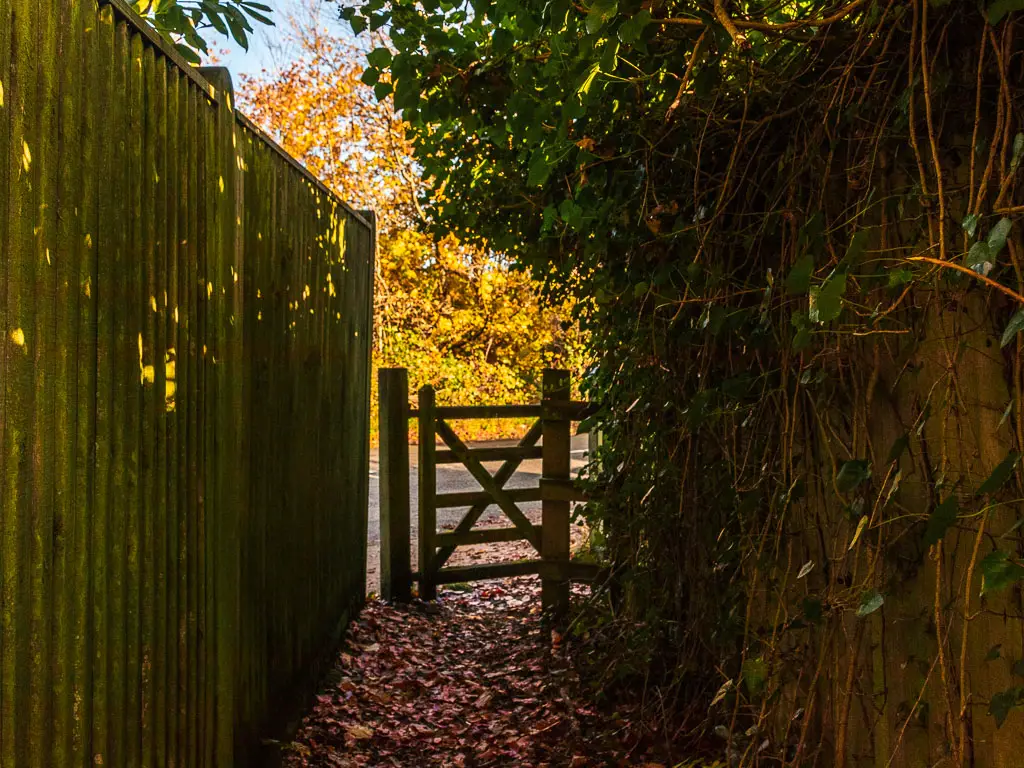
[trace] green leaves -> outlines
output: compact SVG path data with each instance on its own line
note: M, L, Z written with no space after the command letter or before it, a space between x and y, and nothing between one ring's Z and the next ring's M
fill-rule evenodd
M837 319L842 309L842 299L846 289L846 272L833 272L821 287L811 287L810 292L810 299L809 320L816 323L825 323Z
M761 658L745 659L742 666L742 678L750 695L754 697L758 696L763 692L768 672L768 664Z
M373 67L380 69L385 69L391 64L393 56L392 52L386 48L377 48L367 53L366 58L367 62Z
M643 31L650 23L652 18L650 11L646 9L643 9L624 22L618 29L618 37L621 42L627 44L633 44L639 39Z
M967 266L979 274L986 275L992 270L999 254L1005 245L1012 226L1011 220L1005 217L997 222L990 231L986 241L974 243L967 254L966 260ZM972 226L976 225L976 221Z
M248 0L197 0L187 3L182 0L165 0L156 3L149 0L132 0L131 5L138 12L146 17L163 37L176 47L183 56L192 63L201 63L199 52L208 53L208 45L200 30L211 28L222 36L232 39L244 48L248 48L250 34L254 31L252 22L273 26L273 9L265 4Z
M1006 552L1001 550L995 550L985 557L979 565L982 576L981 595L988 594L1005 588L1019 581L1024 578L1024 568L1015 561L1010 559L1010 555Z
M616 0L594 0L588 10L586 22L587 33L594 34L599 31L610 18L615 15L618 5Z
M884 597L876 590L870 590L863 593L861 597L861 601L856 613L856 618L863 618L877 611L884 603Z
M1022 455L1016 452L1011 452L992 472L988 478L984 481L977 491L978 495L985 495L993 493L1001 488L1006 482L1012 474Z
M538 187L543 185L549 177L551 172L551 167L545 154L543 151L535 151L531 158L529 167L527 185L531 187Z
M787 293L791 295L803 295L809 292L811 276L814 270L814 257L809 253L805 253L797 259L786 278L785 284Z
M989 714L992 715L998 728L1003 725L1012 709L1021 705L1024 701L1024 686L1017 686L992 695L990 700L989 709Z
M1003 333L1000 343L1000 347L1004 348L1014 340L1016 336L1024 327L1024 309L1020 309L1012 316Z
M951 495L934 508L929 517L923 540L926 546L932 546L943 539L948 529L955 521L959 512L959 507L957 499Z
M870 465L867 460L851 460L843 463L840 467L836 477L836 487L842 493L848 493L872 477L872 473Z
M987 13L989 23L993 25L998 24L1008 13L1017 11L1024 10L1024 0L995 0L988 6Z

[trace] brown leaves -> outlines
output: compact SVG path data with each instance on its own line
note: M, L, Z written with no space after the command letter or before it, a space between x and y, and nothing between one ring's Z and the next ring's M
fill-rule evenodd
M438 606L417 603L407 606L371 602L349 631L347 644L303 725L286 763L290 766L462 766L472 768L494 766L574 766L578 768L645 764L627 720L604 714L589 700L572 664L570 639L541 625L538 585L534 579L523 578L480 584L467 591L442 590Z

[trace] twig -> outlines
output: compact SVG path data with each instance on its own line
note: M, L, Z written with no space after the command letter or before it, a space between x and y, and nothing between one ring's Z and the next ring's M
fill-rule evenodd
M969 275L977 279L1009 296L1019 303L1024 305L1024 296L1001 284L964 266L951 262L924 256L907 257L907 261L920 261L930 263L940 267L953 269Z
M818 19L801 19L775 24L743 20L734 20L725 15L730 24L737 32L742 29L748 29L771 33L784 32L790 30L811 27L820 27L832 24L844 18L865 4L867 0L855 0L830 16ZM696 26L705 26L707 22L698 18L689 18L678 17L672 18L653 19L654 23ZM721 0L715 0L716 17L730 33L735 42L735 37L718 13L718 9L721 4Z
M725 8L725 0L714 0L714 10L716 18L730 36L736 46L741 50L746 50L751 46L745 35L737 28L736 24L728 14Z

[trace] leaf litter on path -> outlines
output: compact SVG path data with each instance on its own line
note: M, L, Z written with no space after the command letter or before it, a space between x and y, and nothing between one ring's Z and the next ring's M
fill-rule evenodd
M574 668L570 643L541 622L539 581L522 577L440 590L437 603L388 604L372 599L350 627L345 646L289 749L284 763L292 768L308 766L358 767L363 766L486 768L492 766L518 766L592 768L599 766L662 766L645 755L635 708L620 706L618 712L606 712L593 703Z

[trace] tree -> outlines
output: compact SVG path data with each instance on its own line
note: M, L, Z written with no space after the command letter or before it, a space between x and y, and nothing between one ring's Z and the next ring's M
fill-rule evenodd
M379 247L375 291L375 365L409 367L414 388L432 382L443 402L464 403L524 401L534 399L541 369L551 364L580 368L578 333L565 306L544 307L529 273L510 269L507 260L480 239L472 246L451 234L437 236L427 232L422 198L428 190L406 134L407 126L386 95L380 100L365 82L361 52L350 43L310 24L297 24L292 34L299 56L279 73L243 80L238 93L243 108L315 174L355 208L377 210Z
M206 36L211 29L225 37L229 37L247 50L249 36L253 31L252 23L272 25L273 10L270 6L250 0L131 0L132 7L149 21L188 61L197 64L201 61L200 53L209 54Z
M1020 122L1020 2L820 0L524 0L371 0L343 10L356 32L388 29L389 43L370 53L367 81L389 93L411 127L416 160L434 186L423 204L435 230L502 250L544 278L549 295L593 295L596 302L581 305L597 364L590 393L602 403L606 439L587 513L625 577L621 652L609 669L620 678L663 670L699 719L718 720L737 764L911 764L940 738L954 765L1012 763L1020 747L994 732L1024 700L1010 667L986 666L986 654L1016 640L992 615L1021 617L1007 586L1020 583L1023 417L1024 247L1019 232L1024 131Z

